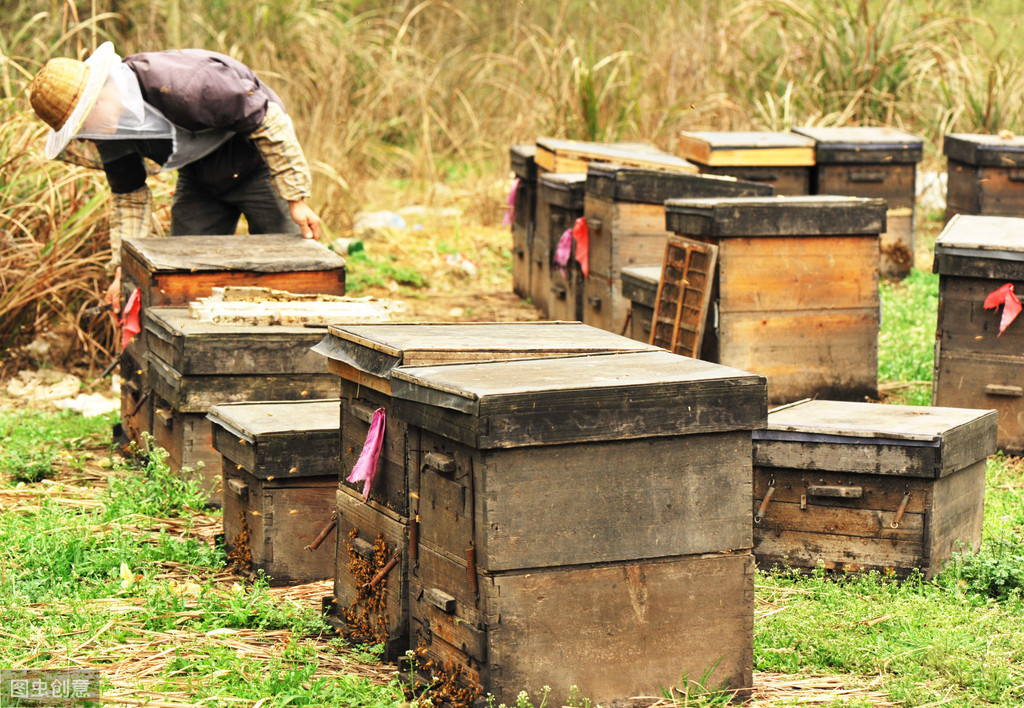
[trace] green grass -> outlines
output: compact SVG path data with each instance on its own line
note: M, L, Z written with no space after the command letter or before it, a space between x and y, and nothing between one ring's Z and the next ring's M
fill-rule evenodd
M929 405L931 401L931 384L933 377L935 332L937 324L938 290L939 275L913 268L908 276L900 281L884 281L879 285L882 310L878 346L879 369L878 376L881 388L897 383L900 388L890 389L890 402L918 405Z

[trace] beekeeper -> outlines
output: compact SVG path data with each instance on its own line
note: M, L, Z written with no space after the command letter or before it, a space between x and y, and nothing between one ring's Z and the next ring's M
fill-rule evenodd
M196 48L140 53L121 59L107 41L84 61L58 57L47 62L30 83L30 102L36 114L51 127L45 147L46 157L104 169L113 195L113 211L110 230L112 282L105 299L115 310L119 306L121 240L150 235L152 196L146 184L147 175L158 171L179 170L171 210L171 235L234 234L241 214L245 216L250 233L300 233L307 238L320 238L320 219L306 201L310 194L311 174L292 125L279 97L245 65L225 55Z

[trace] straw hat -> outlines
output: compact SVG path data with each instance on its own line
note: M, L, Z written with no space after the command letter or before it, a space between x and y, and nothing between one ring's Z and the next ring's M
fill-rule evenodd
M56 58L49 60L37 74L30 85L30 102L37 115L51 127L45 149L46 158L52 159L59 155L78 131L94 105L114 63L119 60L111 42L105 42L84 62L66 58Z

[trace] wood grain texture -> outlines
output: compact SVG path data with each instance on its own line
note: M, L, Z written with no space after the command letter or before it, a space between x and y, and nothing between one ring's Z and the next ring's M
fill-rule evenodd
M997 447L1008 454L1024 454L1024 397L1022 387L1021 364L1017 357L998 356L994 355L985 356L977 354L943 350L938 353L933 386L933 404L940 406L957 406L996 410L998 418Z
M341 434L341 450L339 470L342 485L361 494L363 482L353 483L346 481L364 448L373 414L379 407L385 410L384 435L376 474L369 497L404 517L409 517L408 427L405 421L395 415L391 397L343 379L341 406L342 415Z
M1016 322L999 335L1002 309L985 309L983 305L987 296L1006 282L1013 284L1016 292L1024 293L1024 279L1005 281L992 279L939 275L939 303L937 329L941 352L975 353L982 356L1010 357L1020 359L1024 350L1024 321Z
M230 458L224 456L224 475L225 480L223 513L225 541L229 551L237 547L244 517L250 534L248 542L254 570L264 570L273 585L303 583L332 578L335 571L335 560L331 550L336 544L333 534L315 551L306 550L328 521L335 508L336 476L328 476L270 480L258 478L237 467Z
M947 168L947 221L955 214L973 214L977 215L1016 216L1024 215L1024 166L981 166L961 163L950 158Z
M623 267L638 265L650 265L660 263L663 257L666 239L669 233L665 227L665 205L614 201L589 194L585 197L584 214L588 224L589 243L590 273L619 278Z
M762 166L743 164L726 166L700 165L700 171L704 174L720 176L730 176L743 181L759 183L772 187L776 195L800 196L812 194L812 166L792 166L778 165Z

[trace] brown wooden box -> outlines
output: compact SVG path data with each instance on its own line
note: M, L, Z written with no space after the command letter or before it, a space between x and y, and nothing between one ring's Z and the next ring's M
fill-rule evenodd
M956 214L1024 217L1024 136L1003 137L996 135L950 134L944 136L943 151L947 158L947 173L946 218L947 222Z
M510 158L511 168L517 180L513 206L513 218L511 223L512 243L512 267L513 291L522 298L530 297L531 254L536 221L537 188L538 172L534 157L536 150L535 144L513 145L510 149Z
M223 525L228 552L250 557L253 571L263 571L274 585L310 582L334 577L336 540L329 534L315 550L308 549L331 519L336 509L337 461L339 453L339 399L295 402L278 401L222 404L214 405L206 416L211 423L213 448L223 457L224 492Z
M345 294L345 260L321 244L298 236L273 234L238 236L189 236L162 238L127 239L122 244L122 302L126 302L133 289L138 288L140 292L142 330L127 347L128 351L143 370L138 382L144 392L149 390L147 370L148 332L143 321L150 306L187 306L192 300L210 295L213 288L234 285L270 287L296 293L314 293L340 295ZM134 421L125 427L130 430L143 421ZM149 426L137 432L154 432Z
M585 278L582 322L617 333L624 333L629 302L622 294L621 271L627 266L660 264L663 260L667 235L664 201L673 198L769 196L774 192L771 186L724 177L685 173L671 173L610 165L592 165L587 173L584 209L589 235L589 275Z
M640 342L650 342L651 326L662 267L657 265L649 266L631 266L623 268L621 272L622 297L629 301L629 322L625 335Z
M888 209L886 217L887 229L880 237L880 268L883 275L899 278L905 277L913 266L915 250L914 235L916 192L916 168L923 156L923 139L891 127L804 127L793 131L815 140L815 165L812 182L812 193L886 199Z
M551 685L556 696L565 697L570 681L593 700L627 697L678 680L681 664L703 672L722 659L719 681L749 687L749 559L750 430L761 426L766 412L764 377L658 350L555 358L398 368L391 373L395 413L420 433L418 449L410 450L411 468L418 476L412 512L419 520L410 606L413 641L432 658L457 664L502 701L527 686ZM702 645L667 639L655 627L676 623L690 600L712 604L723 631ZM658 644L639 677L621 669L638 644ZM616 586L646 595L646 622L632 614ZM684 592L661 592L664 587L695 588L701 572L707 572L703 590L683 603ZM582 656L599 630L605 642L599 653ZM623 619L625 632L608 637L609 616ZM587 609L587 621L565 609L569 605ZM545 599L564 600L560 615ZM699 558L720 552L707 566Z
M1002 308L985 310L983 304L988 295L1007 283L1012 283L1019 298L1024 288L1024 218L959 214L953 216L936 241L933 268L939 275L939 299L932 397L933 405L997 410L999 416L998 447L1010 454L1024 454L1024 317L1019 316L999 335Z
M699 166L701 173L732 176L743 180L770 184L778 195L811 195L811 182L815 160L813 139L787 132L755 131L685 131L680 134L679 154Z
M216 404L257 400L307 400L338 397L338 380L327 371L326 361L309 350L324 336L325 329L270 325L264 326L216 324L192 319L184 307L153 307L143 312L148 346L148 384L154 393L153 432L155 442L168 451L172 471L204 463L200 474L204 487L211 495L210 504L219 505L221 485L221 456L212 449L210 426L204 415Z
M584 189L586 181L586 173L545 173L539 178L538 185L537 222L532 253L531 296L534 306L547 317L553 320L579 321L582 313L580 307L582 292L580 285L581 281L577 263L571 259L564 272L553 261L560 238L567 229L572 229L576 219L583 216Z
M680 157L667 153L648 143L636 142L615 142L607 143L559 139L543 137L536 141L535 161L542 173L585 173L591 164L610 164L639 167L670 172L698 172L697 166Z
M718 245L717 269L701 358L766 375L770 402L785 403L813 396L852 401L877 397L877 344L879 324L878 267L878 235L885 230L885 201L878 199L820 196L727 199L723 200L671 200L666 203L668 229L684 237Z
M766 568L778 564L811 570L819 564L830 570L876 570L904 577L916 569L931 579L956 552L977 551L981 540L986 457L996 451L996 412L954 408L903 406L817 400L802 402L769 412L767 429L754 431L754 552L759 565Z

